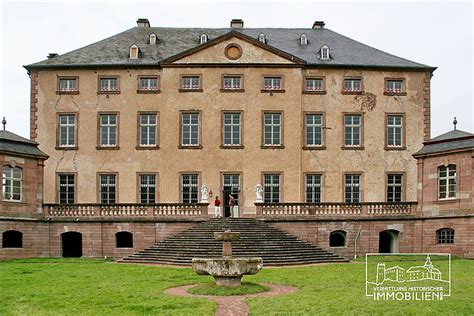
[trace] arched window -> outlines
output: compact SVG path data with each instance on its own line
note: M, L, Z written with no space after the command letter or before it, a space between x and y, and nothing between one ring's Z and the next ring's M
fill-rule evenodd
M118 232L115 234L116 238L116 248L133 248L133 234L129 232L123 231L119 232Z
M300 37L300 44L302 45L306 45L308 44L308 40L306 35L304 34L303 33Z
M266 37L264 33L260 33L258 37L258 40L263 43L266 43Z
M130 46L130 59L138 59L139 57L139 48L136 44L132 44L134 45Z
M5 231L2 235L2 247L5 248L22 248L22 233L18 231L12 230L8 230L10 231Z
M438 199L449 199L456 198L457 179L456 165L450 164L450 165L438 167Z
M156 44L156 40L157 38L156 34L152 33L149 36L149 44L154 45Z
M206 43L208 41L208 37L207 34L201 34L200 39L200 44Z
M18 167L4 166L3 169L3 199L7 201L22 201L22 169Z
M323 60L329 60L330 58L330 54L329 47L326 45L325 45L321 47L320 52L320 59Z
M329 246L332 247L345 247L346 245L346 232L341 230L337 230L339 231L334 231L330 233L329 240Z
M436 236L437 244L452 244L454 243L455 231L454 229L448 228L441 228L443 229L438 229L436 232Z

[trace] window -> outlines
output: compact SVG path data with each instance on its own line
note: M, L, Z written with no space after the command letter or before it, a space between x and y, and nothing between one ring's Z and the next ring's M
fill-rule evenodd
M3 199L6 201L22 201L22 169L18 167L4 166L3 169Z
M138 59L139 57L139 50L138 46L134 44L130 47L130 51L129 58L132 59Z
M76 77L59 77L58 82L58 91L59 93L78 92L78 78Z
M403 145L403 115L388 115L387 118L387 147L402 147Z
M455 230L453 229L448 228L444 228L436 231L436 239L438 244L454 244Z
M105 92L109 93L114 92L119 92L119 81L118 77L100 77L99 82L99 92Z
M346 245L346 234L348 234L344 231L334 231L330 233L329 240L329 246L332 247L345 247Z
M153 33L152 32L149 36L149 44L154 45L156 44L157 36Z
M303 33L300 37L300 44L302 45L306 45L308 44L308 40L306 35L304 34Z
M279 203L280 201L280 174L265 174L263 175L264 191L264 202L267 203Z
M58 202L61 204L71 204L75 203L75 175L73 174L59 174L58 177Z
M321 47L320 54L320 58L323 60L328 60L330 59L329 48L327 45L325 45Z
M200 124L199 113L181 113L181 146L199 146L200 142Z
M157 137L158 121L156 113L143 113L139 115L139 135L140 140L139 142L139 146L144 147L157 147Z
M200 44L206 43L208 40L208 36L206 34L202 34L200 37Z
M456 165L450 165L446 166L442 166L438 167L438 199L451 199L456 198L456 190L457 182L456 178L457 176L456 169Z
M133 234L129 232L123 231L119 232L118 231L115 235L116 239L116 248L133 248Z
M345 203L359 203L360 201L360 185L361 175L357 174L346 174L345 177Z
M403 93L405 92L404 81L403 79L386 79L385 84L385 92L388 94L398 94Z
M264 113L264 146L282 146L281 135L281 113Z
M241 90L242 88L242 76L230 76L225 75L227 76L223 76L223 90Z
M11 230L3 232L2 237L2 248L22 248L22 238L23 234L21 232L13 230Z
M59 122L58 135L58 143L59 147L76 147L76 114L60 114L58 117Z
M265 34L261 33L260 33L258 37L258 40L262 43L266 43L266 38Z
M262 90L268 90L273 91L278 90L282 90L282 77L280 76L277 76L273 77L264 77L264 89Z
M100 114L99 117L100 131L99 129L100 137L100 147L116 147L118 142L117 141L117 129L118 123L117 114Z
M402 202L403 196L402 198L403 190L403 175L401 174L388 174L387 177L387 202Z
M156 203L156 190L157 186L156 175L154 174L140 174L139 177L139 189L140 203L145 204Z
M323 80L323 78L305 78L305 92L320 92L324 91Z
M181 90L188 91L196 90L200 90L201 88L201 77L199 76L182 76L181 79Z
M99 182L100 190L99 194L100 198L100 203L105 204L115 204L116 202L116 175L114 174L100 174L99 177Z
M307 203L319 203L321 202L322 190L322 175L320 174L306 174L305 178L306 178L305 184L306 200Z
M198 183L199 175L197 174L182 174L181 177L181 197L182 203L198 203Z
M350 147L361 147L361 133L362 119L361 115L353 114L344 115L344 145Z
M344 79L344 86L343 91L346 92L361 92L362 90L362 80L360 79L356 79L351 78L347 79Z
M306 141L305 146L322 146L323 142L323 114L305 114L305 131L306 129L305 135Z
M241 113L223 113L223 146L241 146Z
M138 91L141 92L145 92L158 91L159 89L158 78L157 76L154 76L150 77L139 77L139 84Z

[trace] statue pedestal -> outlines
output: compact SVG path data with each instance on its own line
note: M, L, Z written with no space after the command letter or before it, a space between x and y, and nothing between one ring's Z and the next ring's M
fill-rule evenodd
M238 276L232 277L224 277L214 276L215 283L217 286L236 287L237 287L241 286L241 283L242 275Z

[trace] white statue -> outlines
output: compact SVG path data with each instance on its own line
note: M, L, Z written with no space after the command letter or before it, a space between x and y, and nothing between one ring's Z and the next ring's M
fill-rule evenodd
M209 191L207 186L205 185L203 185L201 189L201 199L200 203L209 203Z
M255 203L263 203L263 187L258 183L255 187L256 196L256 200Z

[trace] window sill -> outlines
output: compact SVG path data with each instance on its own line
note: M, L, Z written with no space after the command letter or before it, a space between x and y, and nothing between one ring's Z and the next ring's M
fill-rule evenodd
M405 92L392 92L384 91L384 93L382 94L389 96L405 96L408 94Z
M436 243L436 246L451 246L455 245L454 241L453 243Z
M460 202L460 199L458 198L449 198L447 199L439 199L433 202L435 204L445 204L456 203Z
M203 89L181 89L183 88L177 90L180 92L184 92L182 93L191 92L203 92Z
M227 93L233 93L233 92L237 93L241 93L245 92L245 89L220 89L220 92Z
M261 149L283 149L286 147L283 145L261 145L261 147L260 145Z
M305 90L301 93L306 94L322 95L327 94L327 91L311 91Z
M242 145L221 145L220 148L223 149L244 149L244 146Z
M363 146L342 146L341 149L344 150L363 150L366 148Z
M161 90L137 90L137 93L140 94L160 94L161 92Z
M96 149L99 150L119 150L120 148L120 146L96 146Z
M1 200L1 201L3 204L19 206L26 206L29 204L23 201L7 200Z
M261 92L264 93L285 93L285 90L283 89L277 89L279 90L275 89L276 90L270 89L261 89Z
M56 91L56 94L59 95L77 95L81 92L77 91Z
M408 149L405 147L407 146L392 146L394 147L389 146L385 146L384 149L387 151L400 151Z
M56 146L55 149L58 150L78 150L78 147L76 146L66 147L60 146Z
M315 146L306 145L302 146L302 149L305 150L325 150L326 148L326 146Z
M201 149L203 148L202 145L180 145L179 144L178 149Z
M120 91L97 91L97 94L119 94L122 92Z
M365 92L363 91L341 91L341 94L344 95L361 95Z
M135 146L136 150L159 150L160 148L159 144L154 146Z

